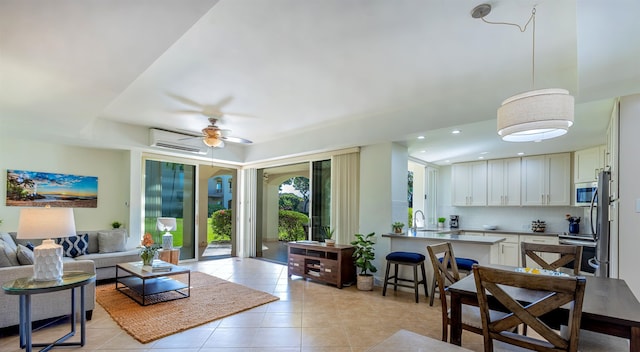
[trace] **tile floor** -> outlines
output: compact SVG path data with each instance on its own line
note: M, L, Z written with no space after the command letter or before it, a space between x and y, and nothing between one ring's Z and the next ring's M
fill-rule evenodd
M140 344L121 329L97 303L93 315L93 319L87 323L87 344L82 348L63 348L70 351L150 351L155 350L196 352L233 351L238 352L253 351L316 351L349 352L362 351L390 336L401 328L438 339L441 335L441 315L438 299L431 308L424 296L416 305L412 293L387 291L387 297L382 297L380 286L372 292L358 291L354 286L341 289L295 277L288 278L286 266L254 259L227 258L219 260L205 261L186 265L195 270L206 273L276 295L281 300L146 344ZM59 324L34 333L34 341L48 341L68 330L68 324ZM0 335L0 351L7 352L20 351L17 335ZM463 337L463 347L482 352L482 337L465 331Z

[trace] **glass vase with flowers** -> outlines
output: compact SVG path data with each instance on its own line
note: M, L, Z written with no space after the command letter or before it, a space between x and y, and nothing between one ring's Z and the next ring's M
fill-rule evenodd
M151 234L146 232L141 243L142 247L140 252L140 256L144 265L151 265L160 247L154 245L154 242Z

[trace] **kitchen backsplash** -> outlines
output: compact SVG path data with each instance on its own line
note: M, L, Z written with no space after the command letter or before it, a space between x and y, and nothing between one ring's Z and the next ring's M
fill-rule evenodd
M576 217L581 217L580 228L580 233L590 233L588 222L585 218L588 213L588 208L574 207L486 207L443 207L439 216L443 216L448 219L450 214L456 214L460 216L459 223L459 228L464 229L482 229L482 225L497 225L499 230L509 230L521 232L531 231L531 221L536 220L546 221L546 232L556 233L569 232L569 223L565 217L566 213Z

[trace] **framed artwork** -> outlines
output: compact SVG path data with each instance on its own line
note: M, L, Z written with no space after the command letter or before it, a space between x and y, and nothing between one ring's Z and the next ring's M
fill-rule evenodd
M79 208L97 208L98 182L98 177L19 170L13 170L7 169L7 183L6 206L15 206L43 207L48 205L52 207Z

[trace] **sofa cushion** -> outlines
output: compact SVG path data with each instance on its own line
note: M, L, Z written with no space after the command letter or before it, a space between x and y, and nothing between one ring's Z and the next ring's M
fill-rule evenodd
M99 231L98 233L99 253L108 253L126 251L126 232L123 230L113 230L111 231Z
M129 250L120 252L114 252L107 255L103 254L89 254L81 256L74 258L77 260L91 260L95 263L95 267L98 268L112 267L119 263L123 263L136 261L140 261L139 251L140 250L136 249Z
M57 242L63 247L63 251L65 256L74 258L80 255L83 255L87 253L88 243L88 235L84 234L85 235L79 235L67 237L59 238Z
M13 238L10 234L5 232L1 232L0 235L0 240L1 240L5 241L8 246L12 247L13 251L17 250L17 246Z
M14 250L15 246L8 243L0 238L0 267L18 266L20 264L17 257L17 250Z
M29 265L34 264L34 255L33 251L25 246L20 244L19 246L18 244L17 254L17 258L20 264L23 265Z
M87 253L98 253L99 251L98 233L97 231L87 232L88 238L88 248Z

